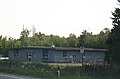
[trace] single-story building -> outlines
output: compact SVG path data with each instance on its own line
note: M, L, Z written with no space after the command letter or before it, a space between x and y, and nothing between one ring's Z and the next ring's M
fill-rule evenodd
M84 52L83 50L81 53L80 48L63 47L53 47L37 46L27 46L29 47L13 48L9 48L8 50L9 60L12 61L40 61L44 62L59 63L66 63L64 62L69 63L80 63L83 59L84 61L85 62L104 61L105 56L105 52L107 52L107 49L98 49L88 48L84 48Z

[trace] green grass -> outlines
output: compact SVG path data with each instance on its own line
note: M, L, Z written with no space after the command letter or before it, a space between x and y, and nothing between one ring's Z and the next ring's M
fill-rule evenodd
M0 72L10 73L15 74L28 76L41 77L55 77L55 74L54 73L55 69L53 68L47 64L46 64L39 62L32 62L34 63L30 62L12 62L6 61L4 62L0 62Z
M0 72L15 74L19 75L30 76L41 78L52 78L57 79L57 66L51 66L51 65L40 62L13 62L7 61L3 61L1 62L0 63ZM60 79L120 79L120 70L118 67L117 69L113 67L107 66L82 66L84 67L80 66L78 66L72 67L74 66L69 67L71 66L68 67L60 66L61 75Z

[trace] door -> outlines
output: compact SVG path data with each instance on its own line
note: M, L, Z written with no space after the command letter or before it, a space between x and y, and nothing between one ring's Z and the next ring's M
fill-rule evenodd
M72 55L71 60L72 63L76 63L76 55L74 55L76 54Z
M28 61L32 61L32 59L33 55L30 53L28 53Z

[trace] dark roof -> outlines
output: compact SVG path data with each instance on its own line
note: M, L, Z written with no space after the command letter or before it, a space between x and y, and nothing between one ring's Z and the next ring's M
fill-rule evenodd
M80 48L66 47L54 47L40 46L26 46L28 47L15 48L10 48L7 50L11 50L15 49L13 50L18 49L50 49L61 50L65 50L76 51L80 51ZM85 51L108 51L108 49L100 49L88 48L84 48Z
M56 50L73 50L80 51L80 48L76 48L68 47L55 47ZM84 48L85 51L109 51L106 49L100 49L88 48Z

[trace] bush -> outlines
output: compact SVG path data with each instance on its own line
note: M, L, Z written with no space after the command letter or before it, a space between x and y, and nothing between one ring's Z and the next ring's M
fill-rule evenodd
M85 66L80 66L72 67L74 66L68 67L60 66L61 78L62 79L118 79L120 78L119 73L120 75L120 69L118 66L117 68L119 68L119 69L115 69L116 67L108 66L92 65L83 65ZM0 72L10 73L15 74L28 76L32 76L42 78L40 77L44 78L48 77L49 78L57 78L57 66L51 66L45 63L39 62L13 62L7 61L3 61L1 62L0 63Z
M14 62L6 61L2 61L0 64L0 72L13 73L14 74L25 75L29 76L42 77L53 77L57 74L55 73L54 75L54 68L50 68L52 67L47 64L40 62Z

